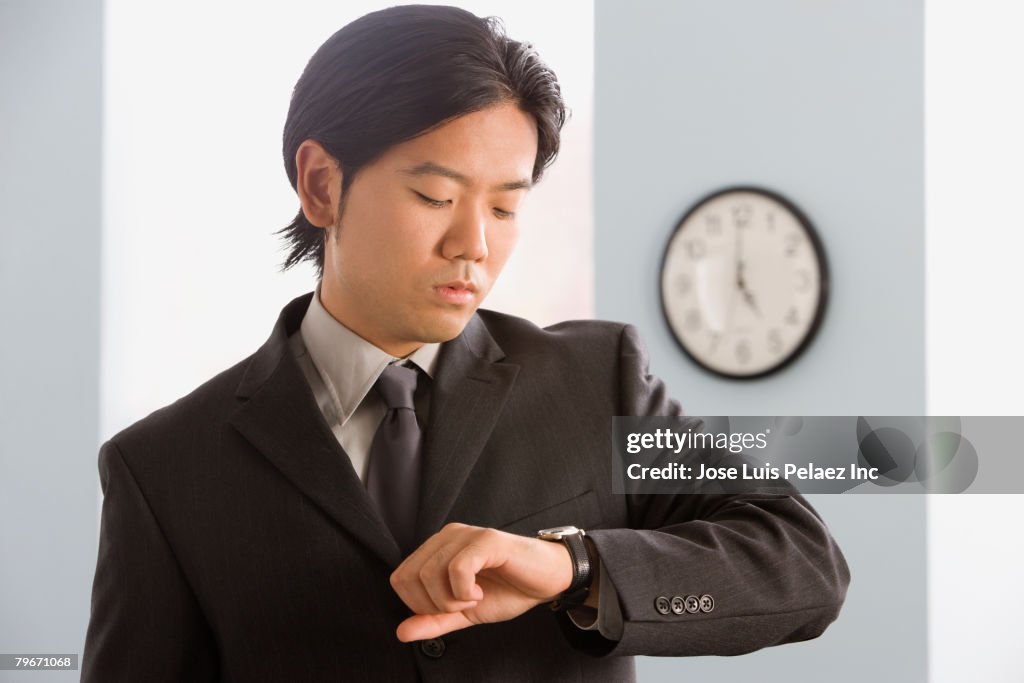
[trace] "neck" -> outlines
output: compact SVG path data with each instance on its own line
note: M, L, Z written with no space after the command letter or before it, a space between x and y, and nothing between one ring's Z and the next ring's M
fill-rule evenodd
M367 324L354 314L350 306L346 305L343 296L327 281L322 281L320 288L320 301L324 308L334 319L361 338L388 354L397 358L405 358L423 346L423 342L411 342L388 339L372 330L371 326Z

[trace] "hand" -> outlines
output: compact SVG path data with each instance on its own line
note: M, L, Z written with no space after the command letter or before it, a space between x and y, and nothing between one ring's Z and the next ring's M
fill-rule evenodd
M494 529L450 522L415 551L391 574L390 583L404 603L416 614L400 623L395 633L402 642L431 638L473 625L509 620L540 604L552 601L570 586L573 574L572 560L564 544L504 532Z

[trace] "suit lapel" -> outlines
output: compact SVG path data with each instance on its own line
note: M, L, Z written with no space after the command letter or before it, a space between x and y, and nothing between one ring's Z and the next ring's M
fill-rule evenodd
M503 409L519 369L518 365L500 362L504 354L478 316L474 315L460 336L442 346L431 398L430 419L425 438L419 514L417 522L417 539L420 543L442 526L460 494Z
M300 367L288 348L287 337L299 327L313 293L309 293L292 301L282 312L269 339L254 355L236 393L239 397L247 400L230 420L234 427L301 491L350 534L391 567L397 567L401 560L401 553L389 530L380 517L346 454L337 441L324 419Z
M269 338L253 356L235 394L245 402L230 420L234 427L290 481L347 532L393 568L403 559L399 548L322 415L300 367L288 347L288 337L298 329L312 297L312 291L291 301L283 310ZM460 335L442 346L431 396L430 420L425 440L417 539L422 542L445 522L499 418L520 366L500 362L505 356L479 317L475 314Z

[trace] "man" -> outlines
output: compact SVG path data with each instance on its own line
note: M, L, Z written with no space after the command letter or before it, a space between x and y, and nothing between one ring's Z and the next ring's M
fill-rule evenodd
M515 247L517 205L556 155L564 111L556 79L529 47L506 38L495 24L453 7L395 7L365 16L336 33L312 57L294 91L284 134L285 164L302 209L285 232L293 247L286 265L312 258L321 276L316 289L285 306L267 342L252 356L108 440L99 454L104 497L100 547L82 671L84 681L633 680L632 655L739 654L770 645L816 637L836 618L850 578L845 561L820 518L798 494L614 496L609 451L613 415L680 415L680 407L647 371L646 355L633 327L591 320L540 328L514 317L478 309ZM564 524L576 529L537 533Z

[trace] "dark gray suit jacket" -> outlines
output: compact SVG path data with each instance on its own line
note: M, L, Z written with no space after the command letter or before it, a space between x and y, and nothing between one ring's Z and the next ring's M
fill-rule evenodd
M421 643L400 643L393 632L410 613L389 586L389 576L403 558L320 411L286 341L306 312L311 292L285 306L269 338L254 355L112 437L99 452L99 471L104 495L99 552L82 666L84 681L485 681L632 681L635 655L729 655L816 637L837 617L850 578L846 562L822 521L800 495L613 495L611 479L611 417L615 415L679 415L682 410L647 371L646 355L633 327L582 320L541 329L522 319L480 310L460 336L442 346L426 438L418 537L421 542L451 520L529 535L544 527L573 524L587 530L620 597L624 634L617 643L578 628L543 605L504 623L476 626ZM665 615L656 610L656 597L712 594L714 611Z

